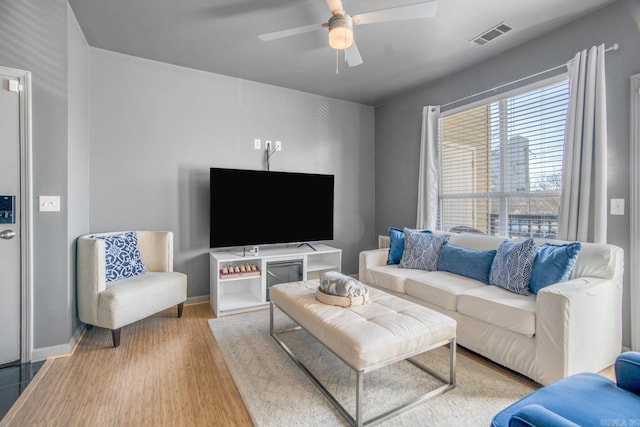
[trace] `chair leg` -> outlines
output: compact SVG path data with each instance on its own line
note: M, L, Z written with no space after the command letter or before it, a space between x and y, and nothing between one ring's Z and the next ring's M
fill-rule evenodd
M177 305L178 317L179 318L183 317L182 316L184 303L181 303Z
M85 325L87 330L89 330L93 329L93 325L87 324Z
M123 328L117 328L119 329L112 330L112 335L113 343L114 347L118 347L120 343L121 329Z

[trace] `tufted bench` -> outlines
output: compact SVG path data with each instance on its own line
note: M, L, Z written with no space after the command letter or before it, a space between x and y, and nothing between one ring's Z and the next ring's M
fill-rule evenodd
M278 343L352 425L361 425L379 421L451 389L455 386L456 321L448 316L369 287L370 299L368 304L346 308L323 304L315 299L317 280L281 284L270 287L271 305L270 328L271 334ZM336 355L357 373L356 400L356 415L355 419L324 387L297 358L281 339L279 335L292 330L274 331L274 306L278 308ZM443 383L440 387L411 401L364 422L362 416L363 377L365 373L402 360L408 360ZM450 349L450 370L448 380L442 377L427 367L410 358L419 354L448 344Z

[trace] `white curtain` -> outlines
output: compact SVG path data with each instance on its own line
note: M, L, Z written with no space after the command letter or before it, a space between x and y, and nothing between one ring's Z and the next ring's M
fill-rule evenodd
M559 215L558 238L564 240L588 241L605 244L607 237L607 139L605 71L603 45L576 53L575 58L567 63L570 77L570 94L563 162L561 205Z
M440 110L440 106L427 106L423 108L419 172L418 192L417 215L417 223L416 228L421 229L429 229L433 230L436 228L438 205L438 175L439 177L438 141Z

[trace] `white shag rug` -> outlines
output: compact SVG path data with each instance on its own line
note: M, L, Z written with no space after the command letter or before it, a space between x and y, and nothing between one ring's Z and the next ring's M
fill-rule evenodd
M210 327L247 407L257 426L333 426L348 425L345 420L269 334L269 309L208 320ZM456 388L391 418L381 424L387 426L489 426L492 418L495 414L533 389L458 352L456 372ZM363 412L366 420L442 384L408 362L403 361L367 374L364 379ZM355 373L320 343L304 331L300 330L280 335L283 340L334 396L355 416ZM447 379L448 373L449 349L440 347L417 358ZM294 324L283 314L276 309L276 330Z

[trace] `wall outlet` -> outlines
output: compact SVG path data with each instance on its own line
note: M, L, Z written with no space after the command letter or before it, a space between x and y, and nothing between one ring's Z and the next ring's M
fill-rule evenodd
M271 151L272 145L272 141L268 140L266 140L265 143L265 149L269 151Z
M275 147L276 151L281 151L282 149L282 142L280 141L275 141Z
M256 150L260 150L261 148L261 139L254 139L254 149Z

